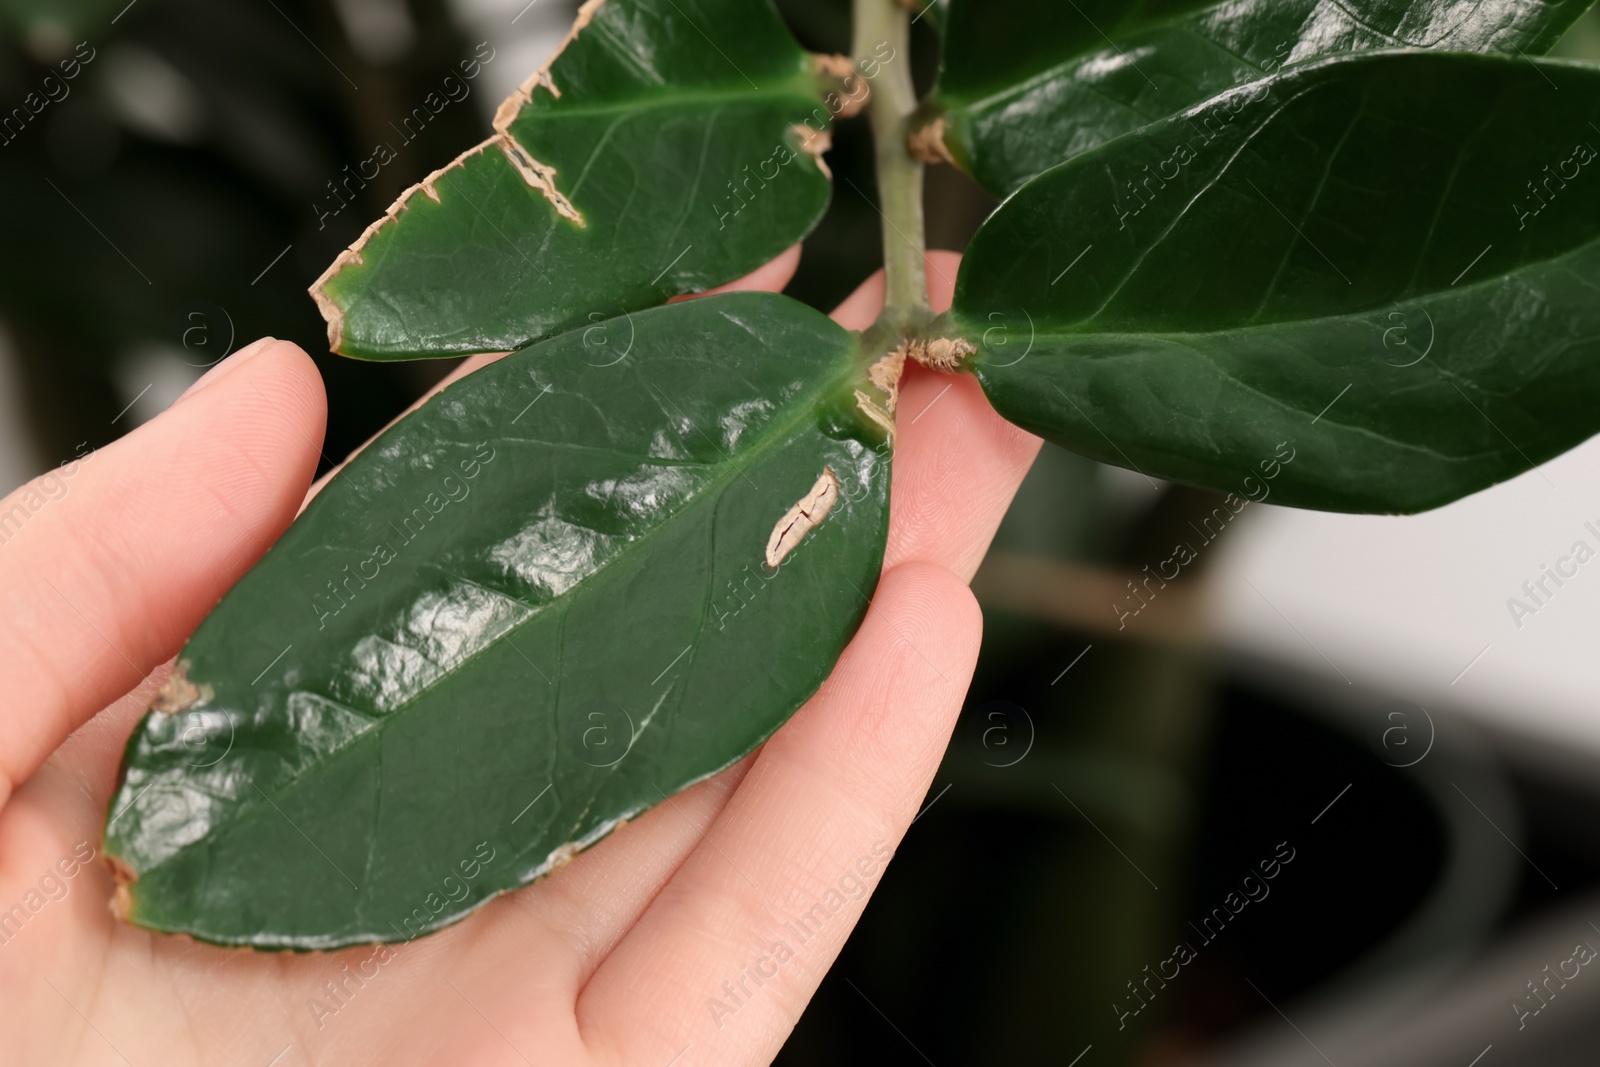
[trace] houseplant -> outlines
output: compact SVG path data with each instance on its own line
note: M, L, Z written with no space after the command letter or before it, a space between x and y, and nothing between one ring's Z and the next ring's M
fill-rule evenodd
M586 5L564 49L498 111L492 137L415 188L313 287L337 352L375 360L517 350L434 397L349 464L201 627L129 748L105 843L120 872L119 908L136 923L223 943L306 949L415 937L555 868L618 824L750 752L817 688L871 601L889 521L888 475L905 364L974 375L1002 417L1094 458L1248 499L1349 511L1420 511L1487 487L1586 439L1595 428L1591 332L1597 221L1586 185L1600 135L1599 74L1582 64L1535 60L1587 4L1370 4L1359 13L1300 4L1177 5L1157 19L1131 5L951 4L916 15L883 0L859 0L854 61L805 55L758 0L600 0ZM784 297L746 293L657 306L752 271L806 233L827 200L825 149L832 123L865 107L876 134L887 280L884 315L856 335ZM926 305L920 191L922 160L953 160L1006 200L971 242L948 314ZM915 101L904 54L912 17L941 19L945 41L938 89ZM508 842L499 862L436 892L435 867L476 840ZM1394 330L1417 331L1418 358L1392 361Z

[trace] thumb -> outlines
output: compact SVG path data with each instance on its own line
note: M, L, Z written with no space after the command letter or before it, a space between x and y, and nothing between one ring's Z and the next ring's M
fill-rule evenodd
M318 372L310 359L293 344L267 339L239 352L213 370L166 412L119 441L36 479L0 501L0 674L7 679L8 697L0 706L0 805L74 729L166 662L232 583L263 554L294 516L314 472L324 428L325 404Z

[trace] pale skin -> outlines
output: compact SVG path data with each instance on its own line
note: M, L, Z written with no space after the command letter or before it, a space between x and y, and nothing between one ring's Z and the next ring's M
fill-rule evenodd
M837 887L876 886L926 794L959 712L978 651L982 620L967 585L1040 442L997 418L972 379L908 368L901 400L885 573L861 629L823 688L757 754L652 810L532 887L496 899L456 927L393 949L379 966L370 945L335 953L287 955L214 948L115 921L108 907L113 879L97 853L122 746L203 614L287 526L308 496L325 422L324 392L312 361L289 342L263 341L229 359L160 417L82 461L68 482L0 550L0 667L9 683L0 707L0 910L55 895L19 930L0 928L0 1063L181 1067L188 1064L764 1065L776 1055L866 905L865 894L845 904L802 944L786 927ZM866 282L833 315L852 330L875 319L884 293L882 274ZM793 957L719 1013L709 1003L786 942ZM944 252L927 257L931 306L947 308L959 257ZM733 286L781 290L798 264L797 248ZM97 856L68 880L58 864L86 842ZM338 1007L323 984L358 970Z

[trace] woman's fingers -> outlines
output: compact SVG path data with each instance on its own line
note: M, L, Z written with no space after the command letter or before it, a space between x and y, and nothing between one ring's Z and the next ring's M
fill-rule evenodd
M232 583L260 556L291 521L315 469L324 429L325 401L315 365L296 345L266 339L230 357L160 417L103 449L26 485L0 502L0 670L8 680L7 700L0 702L0 805L75 728L163 665Z
M841 947L911 819L939 763L974 667L981 628L979 611L964 583L942 567L914 562L885 573L862 627L820 692L762 749L732 799L702 835L686 861L584 988L578 1003L579 1028L610 1062L666 1062L689 1046L694 1064L766 1062L776 1051Z
M862 629L820 693L764 748L732 798L705 830L687 860L585 986L579 1001L580 1027L590 1035L618 1034L604 1050L620 1062L675 1056L694 1046L696 1063L736 1062L773 1055L836 956L932 778L961 705L976 657L982 620L962 583L974 572L1041 442L997 417L972 377L933 374L911 366L900 386L887 569ZM835 312L836 321L858 331L872 324L882 304L882 274L871 279ZM930 303L937 312L949 307L959 256L933 252L928 259Z
M563 988L572 998L635 922L697 844L701 832L725 806L749 768L753 758L748 758L676 795L613 832L604 842L579 854L554 875L493 902L486 911L494 925L478 927L481 945L475 950L491 969L497 964L507 973L514 973L530 952L539 951L554 986Z

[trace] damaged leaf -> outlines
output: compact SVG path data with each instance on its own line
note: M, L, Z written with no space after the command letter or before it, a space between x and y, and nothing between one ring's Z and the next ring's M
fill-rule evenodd
M1594 0L1179 0L1158 4L1113 0L949 0L939 79L928 126L918 139L918 153L931 160L952 158L997 196L1007 196L1034 175L1122 134L1192 106L1228 88L1277 72L1287 66L1342 52L1407 47L1536 55L1547 50Z
M561 330L601 320L734 280L770 260L810 231L826 207L831 186L819 157L832 125L815 60L799 49L768 0L588 0L561 51L499 107L492 136L404 194L312 287L335 352L368 359L408 359L511 350Z
M1476 55L1397 52L1334 57L1243 87L1058 166L1028 183L979 229L960 271L954 321L979 346L974 368L999 414L1077 452L1145 474L1298 506L1340 511L1413 512L1440 505L1518 474L1600 431L1600 212L1600 69L1578 64Z
M220 943L300 949L406 939L458 920L496 894L532 882L637 813L743 756L773 732L818 687L864 614L880 570L887 528L889 461L881 429L858 413L854 392L867 381L856 338L819 313L781 296L749 293L706 298L634 315L537 343L450 386L359 453L203 623L180 654L183 702L148 714L128 746L122 785L110 808L105 848L120 873L119 907L133 923Z

